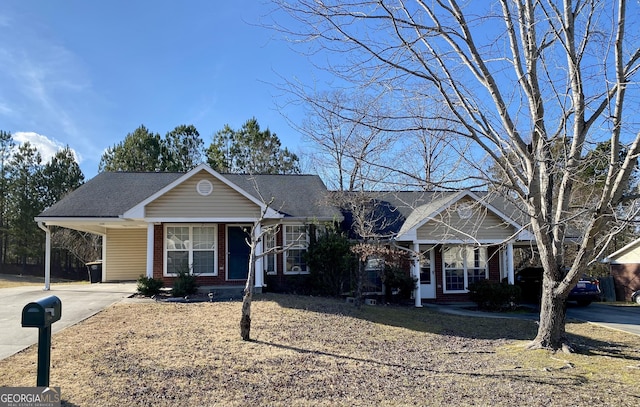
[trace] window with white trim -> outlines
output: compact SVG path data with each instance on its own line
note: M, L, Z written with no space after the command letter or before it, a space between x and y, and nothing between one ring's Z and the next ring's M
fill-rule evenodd
M263 236L263 253L265 253L263 260L263 269L266 274L277 274L276 263L277 254L275 249L276 247L276 234L277 228L271 227Z
M421 254L419 263L420 267L420 284L432 284L431 278L432 260L432 250L430 249Z
M288 248L284 251L284 260L285 266L284 273L289 274L293 274L308 273L307 263L304 259L304 255L307 251L309 240L307 228L305 225L284 225L284 247Z
M488 278L488 272L487 251L486 247L477 247L457 245L444 246L442 250L444 290L445 293L462 293L467 292L467 287L471 284Z
M217 275L217 258L216 254L217 240L217 230L216 225L207 225L199 224L197 225L165 225L165 266L164 275L169 276L174 275L181 271L187 271L191 274L198 275Z

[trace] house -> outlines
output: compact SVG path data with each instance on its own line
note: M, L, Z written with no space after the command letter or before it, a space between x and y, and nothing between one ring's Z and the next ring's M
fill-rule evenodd
M46 281L49 275L50 227L57 226L98 234L103 237L101 282L135 280L141 275L161 279L170 287L178 271L185 270L195 273L201 286L242 286L246 281L248 266L247 230L262 216L258 231L279 224L278 233L266 235L257 250L260 255L273 247L285 247L284 253L270 253L260 258L256 265L255 289L263 289L266 277L283 285L309 273L303 255L309 243L310 225L341 221L345 228L352 228L357 214L332 200L338 192L329 192L317 175L256 175L220 174L203 164L186 173L148 173L106 172L98 175L43 212L35 219L47 234ZM416 253L423 253L420 260L412 260L411 273L420 280L414 297L418 307L423 300L452 301L468 299L466 287L469 283L483 279L514 281L514 248L531 245L532 237L518 220L519 214L507 202L490 194L467 191L451 192L405 192L375 192L374 208L380 215L377 226L397 245Z
M616 300L621 301L627 301L631 299L631 294L635 291L640 289L640 239L637 239L606 257L603 262L609 264L610 274L613 277L616 294Z

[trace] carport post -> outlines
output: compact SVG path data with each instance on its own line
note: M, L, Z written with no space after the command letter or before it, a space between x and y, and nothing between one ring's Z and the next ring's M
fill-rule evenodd
M43 222L38 222L38 227L44 231L45 231L46 240L45 245L45 272L44 281L45 287L42 289L46 291L50 290L50 274L51 252L51 232L48 227L44 226Z
M511 285L515 284L514 271L514 260L513 255L514 257L513 248L513 242L508 242L507 245L507 272L508 284L512 284Z

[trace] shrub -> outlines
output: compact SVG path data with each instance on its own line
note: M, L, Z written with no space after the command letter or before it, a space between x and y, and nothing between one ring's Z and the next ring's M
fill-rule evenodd
M164 286L164 281L156 279L147 277L141 274L137 281L137 291L143 295L150 296L157 295Z
M183 297L187 295L195 294L198 290L198 285L196 281L196 275L190 274L188 270L179 270L173 284L172 293L173 297Z
M320 295L339 296L344 292L349 290L349 283L350 271L354 263L354 259L350 249L350 242L344 235L333 230L328 230L311 243L305 255L305 260L310 270L308 282L310 290L313 294Z
M390 266L386 266L382 278L385 289L385 297L386 301L392 301L393 297L393 292L397 290L397 298L401 300L406 300L410 298L412 293L416 287L417 279L413 277L405 270L398 267Z
M519 303L521 298L521 292L520 287L503 282L494 282L487 280L481 280L481 281L470 284L468 288L470 295L470 299L477 304L479 309L494 311L500 311L504 310L515 309Z

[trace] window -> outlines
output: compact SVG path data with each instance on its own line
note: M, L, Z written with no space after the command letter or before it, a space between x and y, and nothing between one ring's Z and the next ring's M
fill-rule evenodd
M277 271L276 266L276 253L275 249L276 245L276 228L271 228L263 235L263 252L266 253L263 259L263 269L266 274L276 274ZM272 252L269 253L270 249Z
M172 275L185 270L191 274L200 275L217 275L216 242L216 225L173 225L165 227L165 275Z
M444 292L466 292L469 284L482 280L487 278L488 273L487 268L487 250L483 247L455 246L444 246L442 256L443 258Z
M308 244L308 235L306 227L303 225L285 225L284 230L284 246L287 247L284 255L285 257L285 273L293 274L300 273L307 273L308 271L304 256L307 250Z
M384 259L375 257L370 257L372 258L368 258L365 264L365 277L362 283L363 287L362 288L365 293L378 293L383 291L382 276L384 272L385 264Z
M431 284L431 272L432 260L431 262L432 249L422 253L420 260L420 284Z

